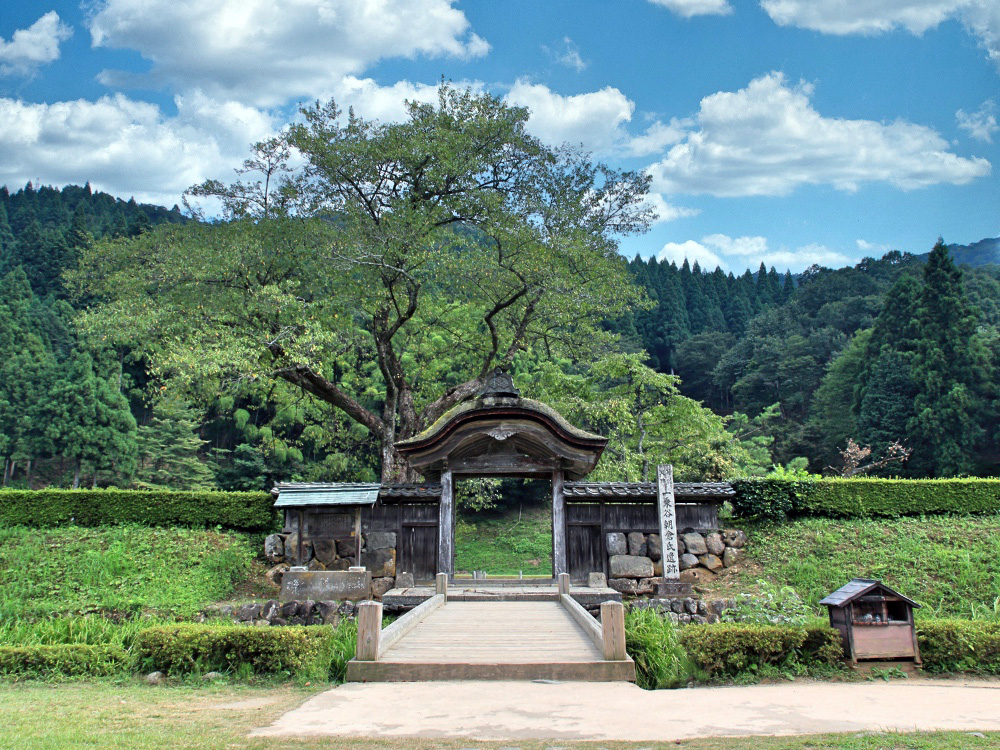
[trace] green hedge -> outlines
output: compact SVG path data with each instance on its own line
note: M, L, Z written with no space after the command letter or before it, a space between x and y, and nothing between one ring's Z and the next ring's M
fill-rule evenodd
M918 644L924 668L933 672L969 672L983 674L1000 674L1000 621L952 620L937 620L917 621Z
M176 625L152 627L139 632L136 639L136 649L145 669L157 670L174 675L194 673L248 671L256 675L297 675L320 679L328 678L336 646L334 629L328 626L263 628L239 626Z
M732 482L737 493L732 502L737 516L777 519L807 515L838 517L897 517L911 515L949 514L984 514L1000 512L1000 479L836 479L809 481L774 479L747 479Z
M771 665L784 669L817 665L834 665L843 655L840 632L828 627L805 627L729 624L717 624L709 626L691 626L680 629L680 642L693 661L711 677L735 677Z
M121 523L135 523L154 526L181 524L200 526L220 526L250 530L268 530L274 527L276 519L272 498L268 493L207 491L193 492L106 489L102 490L0 490L0 526L22 525L48 527L71 523L86 526L97 526Z
M133 659L119 646L103 645L63 644L7 647L0 647L0 675L8 676L49 678L63 676L109 676L130 670Z

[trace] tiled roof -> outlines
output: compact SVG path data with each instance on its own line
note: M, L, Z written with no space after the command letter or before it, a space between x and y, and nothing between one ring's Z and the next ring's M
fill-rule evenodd
M373 483L278 483L275 488L277 497L274 508L342 505L373 505L378 497L380 485Z
M390 497L394 498L403 497L409 498L416 497L420 498L427 497L440 497L442 491L442 487L440 483L412 483L408 484L388 484L382 485L379 494L380 497Z
M568 482L563 485L566 497L589 497L593 498L612 497L656 497L657 491L655 483L649 482ZM674 493L677 498L694 497L727 498L735 495L735 491L729 483L721 482L687 483L679 482L674 484Z

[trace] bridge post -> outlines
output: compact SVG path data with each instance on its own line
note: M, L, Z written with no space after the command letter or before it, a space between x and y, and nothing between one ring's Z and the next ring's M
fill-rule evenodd
M438 573L435 578L436 588L435 593L443 595L447 602L448 577L448 573Z
M624 608L622 602L606 601L601 603L601 622L603 641L603 655L605 660L612 661L621 661L626 659Z
M570 593L570 577L568 573L559 573L557 578L558 588L558 593L561 595Z
M373 601L363 601L358 604L357 613L358 626L356 656L357 661L378 661L382 621L382 603Z

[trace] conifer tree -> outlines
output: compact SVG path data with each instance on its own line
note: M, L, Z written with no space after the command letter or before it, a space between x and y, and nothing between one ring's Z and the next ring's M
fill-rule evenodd
M214 475L210 466L199 458L199 453L208 442L197 435L201 415L187 404L173 400L165 400L154 406L154 415L149 424L140 426L137 431L138 465L135 479L141 486L153 488L166 488L190 490L214 488Z

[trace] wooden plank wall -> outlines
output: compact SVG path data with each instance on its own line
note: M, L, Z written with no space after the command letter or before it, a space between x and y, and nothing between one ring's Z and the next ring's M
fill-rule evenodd
M361 522L362 532L375 531L390 531L397 534L397 572L412 572L416 580L425 581L433 580L437 572L438 558L438 538L439 506L437 502L407 502L385 503L381 501L363 509Z

